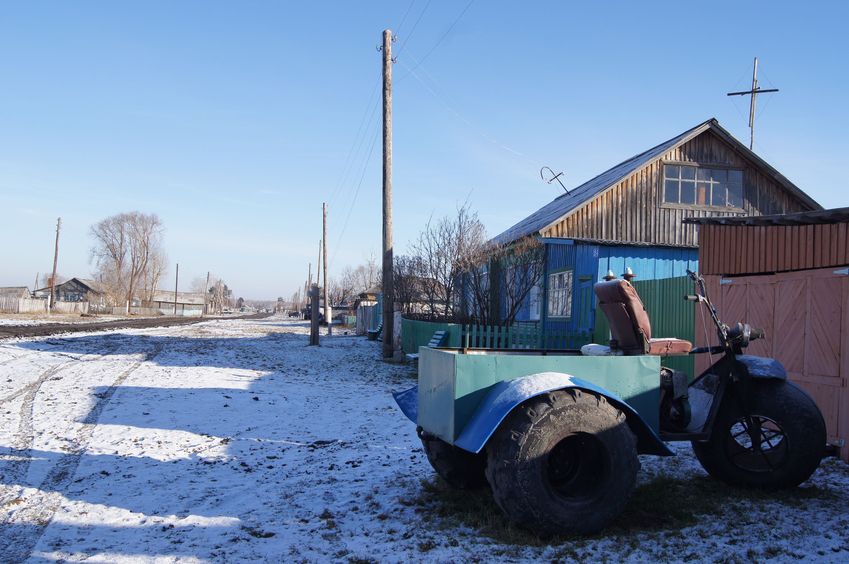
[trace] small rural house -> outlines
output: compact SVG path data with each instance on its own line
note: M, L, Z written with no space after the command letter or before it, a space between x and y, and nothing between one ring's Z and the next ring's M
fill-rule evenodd
M75 277L56 285L54 289L57 301L72 302L82 302L87 301L100 304L106 299L106 289L103 284L95 280ZM50 295L50 286L35 291L34 294L40 297L46 297Z
M539 288L533 289L516 319L538 326L546 336L557 333L582 335L591 340L597 322L592 287L610 271L619 276L630 266L638 281L659 280L684 276L687 269L696 270L698 266L698 233L695 224L682 222L686 218L756 216L820 210L821 206L775 169L737 140L714 119L711 119L619 164L557 198L493 239L496 244L509 245L526 237L538 237L545 245L543 276Z
M161 314L166 315L189 316L200 316L204 314L205 300L204 293L177 292L176 297L174 291L169 291L159 290L154 292L149 303L145 306L157 310ZM176 313L175 310L175 301L176 303Z
M829 441L841 449L842 459L849 461L849 304L849 207L829 210L757 217L703 218L688 220L689 225L699 226L699 261L709 294L723 320L728 323L745 322L765 330L765 338L753 342L746 351L751 354L777 358L785 366L789 378L808 391L818 404L826 421ZM700 312L695 321L696 345L715 344L716 338L712 330L705 335ZM697 358L697 369L707 369L709 359L700 354Z
M28 288L24 286L25 287L0 287L0 298L19 299L27 299L31 297L31 294Z

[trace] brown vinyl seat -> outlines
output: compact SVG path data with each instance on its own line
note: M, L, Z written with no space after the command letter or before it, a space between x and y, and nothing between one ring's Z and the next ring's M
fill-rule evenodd
M652 339L650 320L642 302L633 286L626 280L619 279L596 283L594 289L601 308L608 320L612 337L610 345L612 349L621 349L625 355L638 355L645 354L667 356L688 354L693 347L689 341L672 338L660 338Z

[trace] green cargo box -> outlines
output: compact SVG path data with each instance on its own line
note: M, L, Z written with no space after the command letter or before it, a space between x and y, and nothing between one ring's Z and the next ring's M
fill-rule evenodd
M479 405L496 383L545 372L559 372L584 380L610 391L636 410L654 431L658 431L660 356L583 356L577 351L566 351L439 349L420 347L419 353L418 424L426 431L452 444L459 436Z

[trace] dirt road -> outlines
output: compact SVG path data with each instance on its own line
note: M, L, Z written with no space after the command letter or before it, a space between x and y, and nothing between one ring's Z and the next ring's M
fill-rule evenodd
M164 327L193 324L208 320L208 318L165 316L161 317L103 321L89 321L82 323L50 323L30 325L0 325L0 339L15 337L32 337L45 336L66 333L100 331L137 328ZM259 313L250 315L233 317L232 319L262 319L272 314Z

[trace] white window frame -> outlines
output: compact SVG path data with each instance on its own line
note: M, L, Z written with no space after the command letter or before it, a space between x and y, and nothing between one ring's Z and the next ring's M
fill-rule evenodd
M574 269L566 269L548 274L548 302L547 306L548 318L569 319L572 317L572 297L574 286Z
M539 321L541 317L541 295L542 293L539 284L533 286L530 290L528 299L529 303L529 321Z

